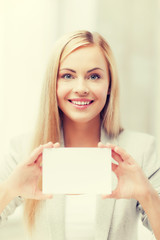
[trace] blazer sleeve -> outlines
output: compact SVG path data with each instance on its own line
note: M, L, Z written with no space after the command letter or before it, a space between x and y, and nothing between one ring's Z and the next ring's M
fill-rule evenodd
M0 161L1 165L0 170L0 182L1 182L5 181L20 162L24 160L25 156L25 153L27 149L23 149L24 147L24 142L26 142L24 136L21 136L14 138L10 141L8 153L0 157L2 158ZM9 215L10 215L13 213L17 206L18 206L24 202L23 198L19 197L17 197L11 201L6 207L3 211L0 216L0 225L4 224L7 220Z
M158 159L156 151L156 147L155 138L151 136L150 135L145 144L145 149L143 157L142 168L147 177L154 188L158 193L160 196L160 159ZM146 214L139 202L137 204L137 208L138 210L141 214L141 218L143 225L152 231L151 227Z

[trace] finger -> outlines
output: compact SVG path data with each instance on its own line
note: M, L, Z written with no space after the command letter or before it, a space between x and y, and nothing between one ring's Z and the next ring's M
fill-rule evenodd
M40 146L33 150L29 158L29 160L27 160L27 165L33 164L38 157L42 154L43 148L41 144Z
M98 145L98 147L105 148L109 148L113 149L116 145L110 144L111 143L106 143L105 145L101 142L99 142Z
M60 143L59 142L55 142L57 143L53 144L54 148L56 148L60 147Z
M53 147L53 143L51 142L46 143L48 144L41 145L32 151L31 155L30 156L29 160L27 160L27 164L29 165L35 162L40 155L41 155L44 148L49 148Z
M105 199L110 198L110 195L101 195L102 199Z
M114 151L113 149L112 151L112 158L117 162L120 164L121 163L125 161L121 158L121 156L115 152Z
M112 157L115 161L119 163L119 164L123 162L123 160L119 154L117 154L113 149L112 151Z
M36 161L37 166L41 168L42 166L42 152L38 157L38 159Z
M113 151L116 146L115 144L107 143L106 142L106 147L109 148L111 148Z
M116 146L117 147L116 145L109 143L108 143L105 145L104 146L101 142L99 145L101 147L106 147L111 149L112 151L112 158L119 163L123 161L123 159L119 156L121 155L117 154L114 150Z
M102 195L102 199L117 198L114 196L116 195L111 194L107 195Z
M100 142L98 144L99 149L100 148L110 148L112 151L112 158L119 163L123 161L123 160L119 155L119 153L118 155L115 151L114 153L114 147L115 149L116 145L108 143L105 145Z
M99 142L98 145L99 148L110 148L111 150L116 146L109 143L105 144L107 145L102 144L102 142Z
M117 169L119 165L112 163L112 171L115 172L116 172Z
M51 141L47 143L42 145L43 149L46 148L53 148L54 146L54 145Z
M40 190L39 193L38 191L34 197L34 199L40 200L44 200L51 199L53 198L53 194L43 194Z
M122 161L126 161L131 162L131 156L122 148L120 148L120 147L113 144L107 143L106 146L112 149L113 156L112 156L115 160L119 162Z
M101 195L102 199L105 199L114 198L118 199L117 190L116 188L114 191L113 190L111 194L103 195Z
M114 150L118 155L119 153L119 156L124 160L122 161L127 161L128 163L132 163L133 162L131 156L123 149L117 146L114 148Z
M103 144L101 143L103 142L99 142L98 145L99 148L104 148L107 147Z

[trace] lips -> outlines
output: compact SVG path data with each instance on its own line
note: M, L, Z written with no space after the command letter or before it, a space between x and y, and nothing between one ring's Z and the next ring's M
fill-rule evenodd
M68 101L75 105L80 106L87 106L91 104L92 102L93 104L93 100L87 99L69 99Z

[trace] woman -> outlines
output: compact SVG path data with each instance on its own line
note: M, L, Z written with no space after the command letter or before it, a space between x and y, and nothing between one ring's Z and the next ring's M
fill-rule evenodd
M154 141L153 137L143 134L123 130L120 125L119 114L119 95L117 74L113 57L110 47L104 39L97 33L91 33L87 31L77 31L65 36L56 44L54 53L48 68L42 92L39 116L33 139L32 151L28 158L24 151L24 147L27 146L27 140L14 142L14 148L8 162L10 169L6 174L0 174L2 180L0 188L0 203L1 221L6 219L7 215L13 211L15 207L21 203L25 198L25 216L32 239L74 239L74 227L69 230L64 227L68 225L65 214L66 201L69 196L63 195L46 195L42 193L41 178L42 168L41 164L42 160L42 153L44 148L63 147L101 147L111 148L113 158L118 164L112 163L112 170L117 175L118 183L112 194L107 196L96 196L95 217L95 232L90 232L88 226L87 234L80 237L82 230L78 231L76 239L93 239L104 240L109 239L113 240L120 239L137 239L137 224L139 213L141 213L143 224L152 229L157 239L160 239L160 200L158 194L160 191L160 163L156 160L154 150ZM20 151L20 144L23 145L23 150Z

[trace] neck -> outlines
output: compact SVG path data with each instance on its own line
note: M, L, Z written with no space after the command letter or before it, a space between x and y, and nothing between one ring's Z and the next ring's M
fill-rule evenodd
M65 147L97 147L100 140L100 128L101 124L100 123L100 119L97 119L88 123L76 123L69 120L71 119L65 119L63 122L63 127L64 141Z

